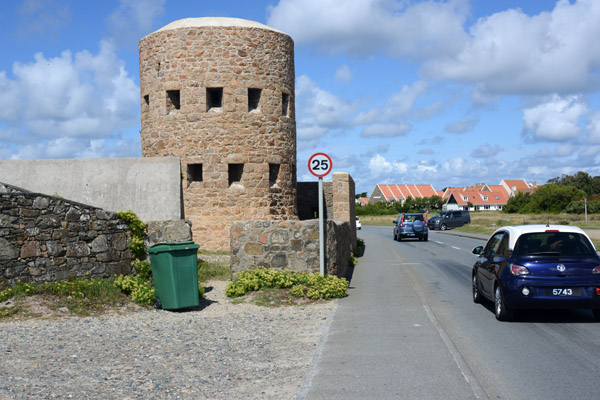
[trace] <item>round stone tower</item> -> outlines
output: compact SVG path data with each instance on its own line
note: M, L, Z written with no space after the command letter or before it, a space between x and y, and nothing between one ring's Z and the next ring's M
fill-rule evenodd
M175 156L181 158L184 218L192 221L195 241L205 250L229 249L230 222L247 220L296 219L296 134L294 106L294 51L292 39L286 34L256 22L230 18L190 18L176 21L143 38L139 43L140 65L142 156L147 157Z

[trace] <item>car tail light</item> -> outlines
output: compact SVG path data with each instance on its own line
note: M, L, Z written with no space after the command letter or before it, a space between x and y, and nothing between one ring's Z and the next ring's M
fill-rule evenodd
M600 266L598 266L594 268L592 272L594 274L600 274Z
M531 273L530 272L526 267L515 264L511 264L510 267L511 268L510 270L512 274L517 276L524 275L528 275Z
M558 230L545 230L545 232L561 232Z
M424 216L424 225L427 229L427 220Z
M600 297L600 288L596 288L596 295L599 295Z
M403 227L404 215L401 219L400 223L400 227Z

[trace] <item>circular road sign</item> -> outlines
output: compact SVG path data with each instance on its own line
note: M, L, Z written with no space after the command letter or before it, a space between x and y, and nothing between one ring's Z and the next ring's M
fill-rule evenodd
M331 172L332 166L332 160L327 154L323 153L316 153L309 158L308 165L309 171L315 176L321 178L327 175Z

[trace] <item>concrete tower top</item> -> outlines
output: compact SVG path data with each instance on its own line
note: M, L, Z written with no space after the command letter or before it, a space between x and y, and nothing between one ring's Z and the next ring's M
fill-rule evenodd
M232 27L255 28L263 29L285 34L285 33L263 24L253 21L235 18L215 17L205 17L201 18L187 18L174 21L156 31L157 32L182 28L197 27Z

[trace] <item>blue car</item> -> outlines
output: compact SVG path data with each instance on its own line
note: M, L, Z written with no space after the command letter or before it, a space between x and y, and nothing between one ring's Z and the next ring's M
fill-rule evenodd
M578 227L551 225L524 225L502 227L495 231L485 246L479 246L472 250L478 257L472 271L472 294L474 303L480 303L485 299L493 301L496 318L502 322L513 318L515 309L591 309L596 320L600 322L600 258L586 233Z
M394 226L393 233L394 240L399 241L409 238L416 238L419 240L428 241L428 233L427 222L422 213L404 213L399 215L398 219L393 221Z

